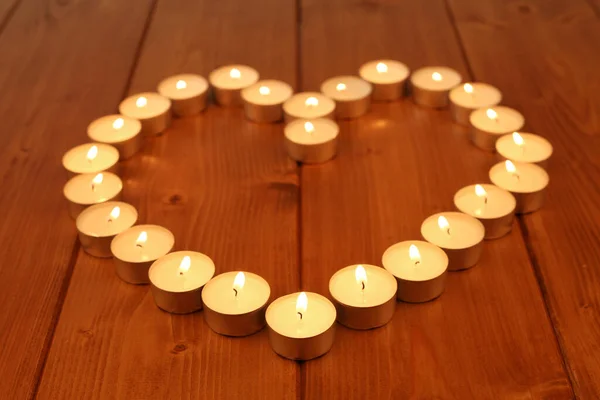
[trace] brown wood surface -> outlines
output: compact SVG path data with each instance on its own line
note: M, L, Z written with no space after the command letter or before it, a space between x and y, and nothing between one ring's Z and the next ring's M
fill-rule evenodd
M105 1L9 0L0 3L0 121L0 208L6 217L0 227L0 341L0 398L90 398L407 399L594 399L600 397L599 249L600 93L600 3L596 0L421 0L205 0ZM263 77L281 79L300 89L318 89L321 81L336 74L354 74L363 62L382 57L405 61L412 69L431 64L449 65L465 76L499 86L506 104L524 112L528 130L548 137L555 147L547 205L540 211L519 220L510 236L485 243L484 255L478 267L449 275L446 292L436 301L418 305L399 304L393 321L382 329L360 332L339 327L332 352L306 364L284 360L271 351L265 331L247 338L229 339L215 334L204 324L202 313L176 317L156 309L147 286L131 286L117 279L111 260L98 260L80 251L61 191L66 178L59 159L69 147L86 141L85 128L92 119L115 111L123 95L153 89L163 77L182 72L207 73L225 63L246 63L258 69ZM396 241L419 238L420 222L431 213L452 209L452 194L462 186L487 180L487 171L495 158L469 144L465 129L453 123L448 112L419 108L408 99L378 106L362 119L342 122L340 156L325 164L299 168L284 155L281 126L247 123L241 110L212 107L200 116L177 120L162 137L147 140L142 154L124 163L125 198L139 209L141 222L161 224L175 232L176 248L203 251L215 260L218 273L240 268L259 273L271 283L272 298L301 289L326 293L330 276L339 268L359 262L380 264L383 251Z

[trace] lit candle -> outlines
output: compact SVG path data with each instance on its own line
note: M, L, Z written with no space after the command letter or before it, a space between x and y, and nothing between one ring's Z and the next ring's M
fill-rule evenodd
M87 131L88 137L96 142L109 144L113 146L118 150L121 160L129 158L138 152L142 145L142 138L140 134L141 130L141 124L138 120L120 115L108 115L95 120L88 126Z
M242 89L241 93L246 117L251 121L268 123L277 122L283 118L283 103L291 97L293 90L290 85L284 82L275 80L262 80L246 88Z
M72 177L77 174L96 174L105 171L116 173L118 172L118 168L119 154L116 148L110 145L101 143L89 143L74 147L65 153L62 160L63 165L66 170L69 177Z
M478 147L485 150L491 151L495 151L495 144L498 138L505 134L520 130L523 126L525 121L523 115L511 108L502 106L496 106L491 108L483 108L472 112L469 118L471 126L471 141Z
M437 108L443 108L448 105L449 91L461 83L462 79L461 75L456 71L447 67L435 66L433 67L424 67L413 72L410 79L413 99L416 104L428 107Z
M475 110L482 108L487 108L498 105L502 99L502 94L498 89L490 85L483 83L466 83L463 85L458 86L451 90L449 95L450 99L450 110L455 121L464 125L469 125L469 118L471 113Z
M68 208L70 216L74 219L85 209L90 206L112 200L118 200L120 199L123 186L120 178L115 174L108 172L94 174L86 174L76 175L69 180L64 187L63 191L64 195L68 202Z
M396 100L403 96L405 91L405 84L410 72L407 66L400 62L393 60L377 60L366 63L360 67L359 72L360 77L366 81L372 84L373 88L372 97L373 101L391 101Z
M163 132L171 124L171 101L167 98L157 93L151 92L145 92L129 96L119 104L119 111L122 115L139 120L141 124L141 133L147 136L154 136Z
M503 158L518 162L524 162L537 164L541 167L546 169L548 161L553 152L553 148L550 142L541 136L529 133L525 133L513 132L512 134L506 135L499 138L496 143L496 149L499 155Z
M549 177L546 171L536 164L514 162L507 160L494 165L490 170L489 175L490 179L495 185L512 193L516 199L516 214L522 214L532 212L538 210L543 205L545 194L545 189L549 183Z
M174 244L174 236L170 231L163 227L155 225L138 225L118 234L113 240L111 244L111 251L114 256L115 265L117 274L120 278L129 283L136 284L145 284L150 282L148 274L148 271L153 262L170 252Z
M442 249L430 243L422 241L403 241L390 246L383 254L382 261L384 268L396 277L398 285L397 296L398 300L405 302L417 303L430 301L438 297L443 293L445 286L446 273L448 265L448 257Z
M449 259L448 266L448 270L458 270L470 268L478 262L483 249L482 242L484 238L485 230L483 224L475 218L463 213L457 212L445 212L432 215L426 219L421 226L421 234L427 241L443 249L446 253Z
M337 313L337 321L343 325L353 329L370 329L382 326L388 323L393 316L395 310L397 285L395 278L386 270L376 266L365 264L349 266L338 271L331 277L329 284L329 290L335 304Z
M204 318L211 329L220 334L230 336L247 336L259 331L265 326L265 313L266 305L270 296L270 286L261 276L248 272L235 271L221 274L212 279L203 289L202 298L204 305Z
M454 197L454 203L458 210L464 213L476 218L484 225L485 231L485 239L493 239L501 237L507 234L511 231L516 207L516 199L511 193L494 185L486 184L477 184L465 187L459 190Z
M208 82L201 76L194 74L179 74L165 79L159 83L157 90L159 94L171 100L173 113L178 116L189 116L198 114L204 110L207 106Z
M372 90L372 85L364 80L354 76L339 76L326 80L321 86L321 92L328 97L334 100L336 104L335 113L336 117L340 119L355 118L362 116L369 110Z
M255 84L259 79L259 73L254 69L244 65L229 65L218 68L210 73L209 77L209 81L212 86L216 103L223 106L235 106L242 105L241 90Z
M148 275L154 300L157 306L167 312L178 314L186 314L202 309L201 290L213 276L215 272L215 265L209 257L201 253L192 251L178 251L160 257L151 265L148 271Z
M335 102L328 97L320 93L314 92L303 92L292 95L283 105L284 117L286 124L296 119L306 119L329 118L333 118L335 107Z
M136 210L132 205L122 202L117 202L111 201L91 206L80 213L76 220L76 225L80 242L84 251L89 254L94 256L107 258L112 257L111 246L111 242L116 235L132 227L137 220L138 215Z
M286 149L290 158L296 161L304 163L320 163L325 162L333 158L337 154L339 127L334 121L327 119L321 119L307 120L297 119L285 126L284 131L284 137Z
M272 348L278 354L286 358L294 360L309 360L320 356L328 352L333 344L335 330L336 310L333 304L325 297L311 292L302 292L288 295L278 298L269 305L266 312L266 320L269 330L269 337Z

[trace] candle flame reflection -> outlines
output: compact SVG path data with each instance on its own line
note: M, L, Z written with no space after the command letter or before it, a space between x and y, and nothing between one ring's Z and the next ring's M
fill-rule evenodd
M347 87L346 84L342 83L338 83L336 86L336 90L338 91L342 91L346 90Z
M265 86L260 86L259 91L260 94L263 95L269 95L271 92L269 87Z
M442 81L443 77L442 76L439 72L433 72L431 78L432 76L432 80L437 81L437 82Z
M181 90L187 88L187 84L185 80L178 80L176 83L176 89Z
M307 296L305 292L301 292L298 296L296 302L296 311L300 318L302 320L303 316L307 309L308 304L308 300Z
M466 93L472 94L474 90L472 85L468 83L467 83L463 85L463 88Z
M417 246L413 244L411 244L409 248L409 257L415 264L415 265L421 262L421 256Z
M362 265L358 265L355 269L355 278L358 285L361 286L362 290L364 290L366 286L367 280L367 274L365 269Z
M124 125L124 119L119 117L120 118L115 119L112 125L113 129L117 130L122 128Z
M91 146L87 153L86 158L87 156L88 161L93 161L97 156L98 152L98 148L96 145L92 145L94 146Z
M191 258L188 256L184 256L181 261L178 270L179 268L179 274L182 275L188 271L189 271L191 264Z
M305 100L305 104L307 107L314 106L312 107L318 106L319 102L317 98L313 96L309 97Z
M137 98L136 102L136 106L139 108L145 107L147 104L147 98L143 96L142 96L138 98Z
M304 128L307 133L311 133L314 132L314 125L309 121L308 121L304 123Z
M236 68L232 68L229 74L231 78L235 79L239 79L241 76L241 72Z
M376 69L378 73L387 73L388 71L388 67L385 63L381 62L380 62L376 65Z

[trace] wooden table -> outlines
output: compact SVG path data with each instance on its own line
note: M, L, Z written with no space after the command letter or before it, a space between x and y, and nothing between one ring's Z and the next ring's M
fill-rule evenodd
M5 0L0 3L0 174L2 223L0 227L0 399L38 397L42 399L213 399L538 399L600 399L600 0L146 0ZM237 61L256 67L264 77L285 80L299 90L318 89L322 80L337 74L354 74L364 61L385 57L401 60L413 69L426 65L449 65L469 79L492 83L504 92L504 103L525 113L527 130L547 136L555 146L547 203L541 211L519 218L509 236L486 242L481 264L468 271L450 274L446 292L436 301L419 305L399 304L393 321L383 328L363 333L339 327L333 350L321 359L299 364L280 358L271 351L265 331L247 338L229 339L211 332L200 313L175 317L156 309L147 286L128 285L116 278L111 260L95 259L82 252L61 191L66 177L59 160L67 148L86 141L85 128L92 119L115 111L124 95L154 88L161 78L182 71L207 75L216 66ZM282 143L282 125L259 125L246 121L241 110L211 107L199 117L176 120L164 136L147 140L143 154L124 163L125 199L137 207L142 221L164 225L176 235L176 248L202 251L214 258L218 272L240 269L255 271L270 281L274 297L302 289L327 294L328 279L336 269L358 262L378 264L387 245L418 236L421 221L430 214L451 208L455 190L486 178L495 157L469 144L465 129L453 123L448 112L419 108L408 100L374 106L366 117L341 123L341 146L338 158L320 166L298 166L286 156Z

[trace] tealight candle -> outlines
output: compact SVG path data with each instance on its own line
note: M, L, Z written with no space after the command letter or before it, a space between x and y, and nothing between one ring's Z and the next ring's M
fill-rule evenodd
M165 79L159 83L157 90L159 94L171 100L173 113L178 116L189 116L198 114L205 109L207 105L208 83L204 77L194 74L179 74Z
M483 83L465 83L464 85L458 86L451 90L449 95L450 101L450 107L451 113L455 121L464 125L469 125L469 118L471 113L475 110L482 108L487 108L498 105L502 99L502 94L496 87Z
M118 200L120 199L123 186L120 178L117 175L107 172L95 174L86 174L76 175L67 182L63 190L64 195L68 202L68 208L70 216L74 219L85 209L91 205L102 203L111 200Z
M116 173L118 172L119 151L111 145L100 143L89 143L74 147L65 153L62 160L63 165L66 170L69 177L79 174L96 174L105 171Z
M76 225L80 242L84 251L89 254L94 256L107 258L112 257L111 248L111 242L116 235L132 227L137 220L138 215L136 210L132 205L122 202L115 202L111 201L87 207L76 219Z
M434 67L424 67L413 72L410 79L413 99L416 104L428 107L437 108L442 108L448 106L449 91L461 83L462 79L461 75L456 71L447 67L436 66Z
M372 98L373 101L392 101L398 99L404 95L405 89L405 84L410 72L407 66L400 62L393 60L379 60L366 63L360 67L359 72L360 77L373 85Z
M275 80L263 80L241 90L241 96L243 100L245 114L248 119L255 122L266 122L264 123L277 122L283 118L283 110L282 106L285 101L289 99L293 92L291 86L284 82Z
M140 134L141 130L141 124L138 120L120 115L108 115L95 120L88 126L87 131L88 137L96 142L109 144L113 146L118 150L121 160L129 158L138 152L142 145L142 138Z
M325 95L334 100L336 104L335 113L336 117L341 119L354 118L362 116L369 110L372 90L372 85L364 80L354 76L339 76L326 80L321 86L321 92Z
M271 346L276 353L286 358L294 360L309 360L320 356L328 352L333 344L335 330L336 310L333 304L326 298L318 294L310 292L302 292L288 295L278 298L269 305L266 312L266 320L268 327Z
M333 120L325 119L305 120L297 119L287 125L284 129L285 146L288 154L293 160L304 163L321 163L332 159L337 154L339 127Z
M114 256L116 271L118 276L126 282L134 284L144 284L149 283L148 271L153 262L170 252L174 244L174 236L170 231L163 227L155 225L138 225L126 230L115 237L111 244L111 251Z
M259 331L265 326L265 310L270 294L269 284L261 277L253 273L237 271L222 274L209 281L202 293L202 298L204 305L204 314L205 320L211 329L220 334L230 336L247 336Z
M171 124L171 101L167 98L157 93L149 92L145 92L130 96L124 100L119 105L119 112L125 116L139 120L141 123L141 133L147 136L154 136L163 132Z
M329 118L333 118L335 107L335 102L328 97L320 93L314 92L301 92L293 95L283 103L284 119L286 123L288 123L296 119L306 119Z
M460 212L445 212L432 215L423 222L421 228L421 234L427 241L443 249L446 253L448 257L448 270L458 270L470 268L477 263L481 255L483 249L482 242L484 237L485 231L483 224L475 218Z
M430 301L440 296L443 292L445 287L446 273L448 265L448 257L442 249L430 243L422 241L403 241L390 246L384 253L382 257L382 263L385 269L395 276L398 284L397 299L404 302L417 303Z
M541 136L529 133L512 132L514 133L500 137L496 142L496 152L503 158L518 162L524 162L536 164L543 168L547 168L548 161L553 152L553 148L550 142Z
M494 165L489 172L489 176L491 180L495 185L512 193L516 199L516 214L522 214L532 212L538 210L543 204L545 193L545 189L549 182L549 177L546 171L538 165L527 163L514 162L507 160Z
M241 90L254 84L259 80L259 73L254 69L244 65L227 65L219 68L211 72L209 76L209 81L212 87L216 103L223 106L235 106L242 105Z
M491 108L483 108L472 112L469 118L471 126L471 141L478 147L485 150L491 151L495 151L495 144L498 138L505 134L520 130L523 126L525 121L523 115L517 111L511 108L503 106L498 106Z
M382 326L388 323L393 316L396 304L397 283L394 277L384 269L373 265L361 264L349 266L338 271L331 277L329 284L329 290L335 304L337 313L337 321L343 325L353 329L370 329Z
M161 309L170 313L181 314L190 313L202 309L202 299L201 295L202 289L215 273L215 265L209 257L201 253L192 251L178 251L160 257L151 265L148 271L148 275L151 285L151 289L155 303Z
M501 237L507 234L511 231L516 207L516 199L511 193L494 185L486 184L478 184L465 187L459 190L454 197L454 203L459 211L477 218L483 225L485 229L485 239L493 239Z

